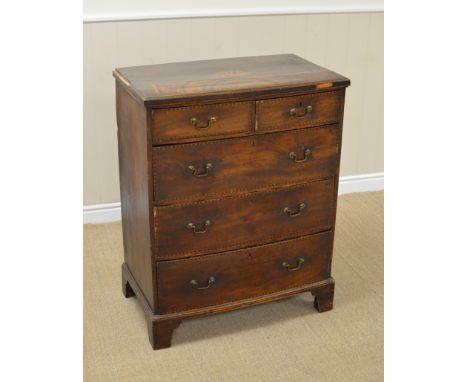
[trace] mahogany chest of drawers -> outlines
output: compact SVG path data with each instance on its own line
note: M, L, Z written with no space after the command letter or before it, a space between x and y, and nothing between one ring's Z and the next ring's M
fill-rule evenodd
M330 310L333 304L334 280L331 276L331 266L336 208L345 88L351 83L348 79L294 55L274 55L123 68L115 70L122 222L125 259L122 268L123 293L127 297L136 295L146 314L150 341L154 349L170 346L173 331L183 319L221 312L288 297L306 291L315 295L314 306L320 312Z

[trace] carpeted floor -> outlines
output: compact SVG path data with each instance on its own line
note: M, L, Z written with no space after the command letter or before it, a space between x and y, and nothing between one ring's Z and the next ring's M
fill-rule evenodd
M142 311L135 298L124 299L121 292L121 266L123 253L120 223L84 226L84 377L85 382L202 381L269 381L316 381L320 382L383 381L383 192L346 194L339 198L333 269L336 284L334 310L319 315L313 308L311 295L307 293L290 299L208 317L184 321L174 333L172 348L153 351L147 339L147 329Z

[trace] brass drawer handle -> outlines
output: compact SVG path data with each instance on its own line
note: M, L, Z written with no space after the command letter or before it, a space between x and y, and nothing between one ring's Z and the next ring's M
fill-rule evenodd
M296 267L292 267L289 263L285 262L282 263L282 267L288 270L289 271L295 271L300 269L302 265L305 261L306 260L302 257L301 257L297 260L297 264Z
M199 121L198 122L197 118L193 117L190 119L190 123L196 128L200 130L205 130L207 129L217 121L216 117L214 116L213 116L209 118L206 125L202 126L200 126L198 125Z
M289 114L294 117L300 119L300 118L304 118L306 115L307 114L312 112L312 105L309 105L305 108L304 108L302 113L298 112L298 109L294 108L292 108L289 110Z
M199 172L195 166L194 165L190 165L189 164L188 169L192 171L193 176L198 177L205 177L209 174L213 167L213 164L211 163L206 163L204 167L204 172Z
M195 234L202 234L207 232L208 226L212 225L210 220L206 220L204 224L204 228L199 230L197 230L196 225L193 223L189 223L187 224L187 228L191 230Z
M301 159L297 159L297 154L294 152L290 152L289 154L289 158L295 162L298 163L306 162L310 157L312 152L311 149L304 149L303 152L303 158Z
M289 216L292 217L299 216L306 207L306 205L305 203L301 203L299 204L298 204L295 211L294 211L288 207L286 207L282 210Z
M190 285L194 286L196 289L201 290L208 289L211 285L215 283L215 278L214 276L210 276L207 283L205 286L199 286L198 281L193 279L193 280L190 281Z

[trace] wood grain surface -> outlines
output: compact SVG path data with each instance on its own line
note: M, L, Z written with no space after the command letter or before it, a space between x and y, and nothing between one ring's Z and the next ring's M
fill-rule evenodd
M159 262L157 266L160 298L160 313L204 307L276 292L326 279L329 277L328 266L330 255L330 236L328 231L320 234L307 236L272 244L219 254L197 257L185 260L179 260ZM197 281L201 290L189 282L193 280ZM288 263L291 269L299 268L295 270L288 270L282 263ZM207 289L209 277L215 280ZM304 259L301 264L299 259Z
M184 201L205 199L264 189L307 181L333 177L336 169L338 146L338 124L325 127L320 127L287 132L224 140L157 147L153 147L153 164L154 200L156 204L171 204ZM290 157L291 153L295 155L295 160ZM310 150L310 154L306 155L306 150Z
M285 94L297 91L304 92L348 86L350 82L347 78L303 59L293 54L274 55L221 59L120 68L115 70L114 75L138 100L146 105L164 105L181 99L185 102L210 98L237 97L245 97L272 94Z
M228 136L237 133L244 133L253 130L253 120L255 106L254 102L233 102L228 103L190 106L186 107L163 109L153 109L151 113L152 119L152 132L153 144L172 143L185 140L197 140ZM194 117L197 122L191 122Z
M150 305L153 309L157 309L157 291L155 281L155 274L152 261L153 222L151 218L152 183L149 176L150 168L147 163L151 160L151 146L148 140L148 130L146 124L147 113L144 107L137 103L122 87L117 84L116 92L119 158L120 190L122 209L122 225L125 260L138 282Z
M341 106L344 102L344 90L338 91L312 94L290 97L279 98L268 100L261 100L256 102L256 130L260 132L275 130L278 131L289 129L322 125L339 122Z
M174 205L154 208L155 232L157 245L155 255L158 259L194 256L276 241L322 231L330 228L332 221L334 178L326 180L262 192L192 203ZM207 231L203 233L195 233L188 226L189 222L194 225L196 231ZM289 216L283 209L288 208L298 216ZM301 202L305 204L305 208L299 212Z
M122 269L122 290L125 297L136 296L144 308L150 341L154 350L170 346L173 332L182 319L220 312L284 298L307 290L316 296L314 306L321 312L333 309L334 279L330 277L341 145L345 87L349 85L348 79L293 55L271 56L227 59L116 69L118 134L125 260Z

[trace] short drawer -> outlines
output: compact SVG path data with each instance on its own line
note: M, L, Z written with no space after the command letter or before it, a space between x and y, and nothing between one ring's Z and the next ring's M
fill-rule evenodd
M325 127L321 127L217 141L155 147L153 153L154 201L158 204L167 204L189 200L196 200L264 189L282 185L293 184L310 180L327 178L335 176L338 154L338 140L339 128L337 124Z
M161 313L193 309L226 303L272 293L321 281L329 278L330 250L331 241L329 231L318 234L272 244L224 253L194 258L159 262L157 264L159 305Z
M336 91L299 96L257 101L257 113L256 130L260 131L283 130L315 126L334 123L339 121L341 117L342 104L344 100L344 91Z
M267 191L185 204L155 207L154 214L156 253L157 258L186 257L263 244L273 241L301 236L326 230L331 227L335 192L334 187L334 179L319 181Z
M151 124L153 144L162 144L190 140L200 140L205 138L222 137L237 133L243 133L252 130L252 125L254 110L254 102L236 102L234 103L228 103L205 105L200 105L176 108L160 109L152 109L151 114L152 124Z

